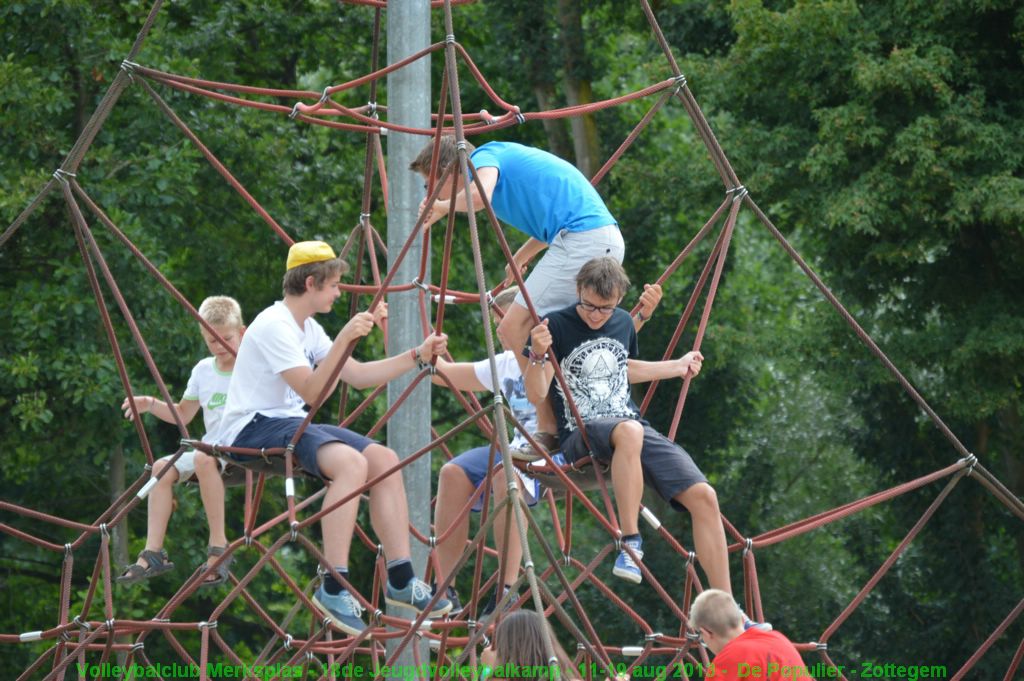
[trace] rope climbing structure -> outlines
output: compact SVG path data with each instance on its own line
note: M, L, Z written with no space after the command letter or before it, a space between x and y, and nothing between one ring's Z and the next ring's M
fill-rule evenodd
M284 568L280 553L288 547L307 553L326 569L330 565L308 533L325 514L367 491L377 479L329 507L313 510L324 489L299 499L293 481L298 471L290 447L257 451L207 445L191 437L179 417L181 445L175 457L194 447L220 456L228 451L251 459L244 472L244 530L217 562L225 564L235 555L249 554L251 567L231 573L229 592L211 605L202 621L180 619L181 605L195 597L203 577L199 569L156 611L137 618L120 610L112 585L111 532L152 490L153 448L136 410L133 422L148 466L100 516L88 521L58 517L2 500L3 533L61 557L56 619L21 633L0 633L0 645L39 645L39 656L17 678L59 679L78 665L106 663L118 654L129 664L169 663L197 669L198 678L208 678L207 663L215 659L242 666L299 665L309 678L351 678L343 666L357 661L371 676L410 651L417 666L436 662L431 678L471 678L463 665L472 665L506 607L532 607L555 619L576 644L576 663L593 679L656 664L664 676L693 678L695 665L708 664L708 656L688 627L686 613L701 585L693 552L674 537L648 507L641 510L661 550L673 552L682 567L670 582L641 564L644 580L677 624L673 631L659 631L595 572L618 547L621 533L608 488L607 471L586 459L562 466L546 453L537 463L523 464L509 456L507 423L530 438L500 399L484 405L471 393L460 393L444 373L425 366L368 435L381 432L401 401L424 379L446 381L466 415L459 423L402 460L393 473L436 450L450 457L449 442L460 433L476 429L500 451L504 468L518 467L545 482L542 502L531 511L516 486L501 503L491 500L491 471L478 492L484 504L479 529L466 545L458 567L472 569L472 596L461 614L442 620L408 619L384 612L380 598L384 559L368 532L357 527L356 539L378 554L372 592L354 594L371 615L371 628L357 637L340 636L310 600L315 583L301 584ZM161 94L171 90L365 138L364 181L359 222L347 236L339 257L355 262L349 313L355 313L360 297L373 309L391 292L416 291L423 332L444 332L448 305L478 304L486 321L499 286L487 287L480 246L483 236L493 237L510 264L514 257L491 206L483 199L484 230L472 209L467 213L477 290L454 289L448 280L456 219L452 211L445 227L438 282L428 281L430 248L425 246L416 279L396 281L397 264L384 273L376 263L388 247L372 221L372 189L388 192L381 137L391 132L419 135L435 144L434 166L427 192L430 200L440 198L446 175L437 178L437 146L443 134L461 141L478 134L540 120L584 115L633 101L654 101L591 181L597 186L661 111L670 105L683 107L723 184L723 198L656 281L664 284L707 239L712 245L662 358L672 358L693 320L697 326L689 350L701 350L741 210L751 213L947 440L955 456L933 472L778 528L751 535L725 521L731 552L742 557L744 606L757 620L764 617L757 571L757 552L941 481L941 491L846 607L827 620L816 640L796 645L827 668L837 665L827 645L966 477L983 487L1020 522L1024 522L1024 505L970 452L771 221L736 174L695 99L647 0L639 2L665 60L666 78L614 99L544 111L523 111L493 89L455 34L456 7L468 0L434 0L430 6L443 14L445 38L386 68L377 64L385 0L348 0L374 15L372 62L368 74L319 92L268 88L199 79L147 67L139 57L163 2L156 0L116 77L70 152L38 194L0 237L0 249L20 231L41 203L57 193L69 211L70 225L126 395L133 385L108 305L112 300L164 401L174 401L93 230L95 221L216 339L220 337L145 252L130 240L75 174L126 88L141 90L287 247L295 241L174 110ZM391 123L377 97L378 83L391 72L441 54L445 65L431 127L422 129ZM483 616L478 595L493 592L497 582L481 566L495 554L485 543L499 508L510 510L525 553L519 581L490 614ZM241 603L263 627L265 640L247 642L255 657L243 659L232 646L221 616ZM274 615L250 590L254 579L270 573L293 605L283 617ZM964 678L1024 610L1022 599L951 678ZM459 73L466 73L490 101L495 115L462 113ZM640 641L605 641L595 616L629 618L643 634ZM384 390L380 387L356 405L343 385L337 422L345 426L363 415ZM98 556L83 596L71 582L77 554L98 542ZM605 538L600 543L574 541L574 520L581 512L593 518ZM279 488L270 481L285 477L285 510L270 517L260 515L261 502ZM576 593L584 586L602 593L611 612L588 613ZM19 518L44 522L68 540L62 544L16 527ZM683 380L666 433L675 439L691 382ZM402 262L418 238L430 246L422 215L393 263ZM460 144L458 172L480 183L464 145ZM482 341L494 370L494 341L490 324L484 323ZM1024 652L1024 641L1017 648L1004 678L1016 678ZM656 381L647 388L640 407L645 414L662 387ZM413 538L431 548L448 537L427 536L410 526ZM154 659L154 643L162 637L175 659ZM351 107L342 102L356 91L369 93L369 104ZM310 409L303 428L315 418L329 395L326 388ZM308 631L293 626L300 613L308 616ZM195 647L183 644L185 632L199 633ZM512 264L515 281L525 291L522 272ZM541 531L542 518L554 531ZM556 362L556 380L565 384Z

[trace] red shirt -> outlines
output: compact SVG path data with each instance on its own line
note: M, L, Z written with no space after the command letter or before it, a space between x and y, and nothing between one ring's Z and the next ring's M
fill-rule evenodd
M794 646L783 634L774 631L766 632L752 628L738 636L723 647L719 654L715 656L705 674L705 678L720 681L744 680L749 681L814 681L807 674L807 666Z

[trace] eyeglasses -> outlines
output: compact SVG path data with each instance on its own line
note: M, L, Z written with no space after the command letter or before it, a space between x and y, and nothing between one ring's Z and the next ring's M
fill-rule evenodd
M617 305L605 306L599 306L588 303L582 300L578 300L576 304L578 306L587 312L596 312L603 315L607 315L612 313L616 309Z

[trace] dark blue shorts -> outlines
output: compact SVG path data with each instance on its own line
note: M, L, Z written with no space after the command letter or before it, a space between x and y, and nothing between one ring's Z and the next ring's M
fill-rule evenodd
M304 431L295 448L296 460L306 472L323 479L317 463L317 452L320 447L331 442L340 442L353 448L361 453L369 446L377 442L363 435L339 426L311 423ZM286 417L282 418L268 417L257 413L239 434L231 446L256 449L280 447L287 447L304 419L299 417ZM235 460L244 459L242 455L228 454Z
M482 446L467 451L453 458L449 463L456 465L461 468L474 488L478 488L485 482L488 468L502 463L499 449L488 446ZM524 496L529 506L535 506L540 495L540 485L535 479L516 469ZM482 511L483 501L483 494L476 498L472 510L476 512Z

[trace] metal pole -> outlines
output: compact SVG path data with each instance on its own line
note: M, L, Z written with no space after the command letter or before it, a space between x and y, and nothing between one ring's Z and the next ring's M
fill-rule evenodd
M422 181L407 169L421 147L429 142L429 137L390 132L387 137L387 156L386 167L389 184L387 235L390 271L393 257L400 252L416 221L418 206L423 197ZM430 125L430 59L423 59L387 75L387 119L395 124L425 128ZM430 0L405 0L387 4L387 63L392 64L428 46L430 37ZM390 420L387 427L388 445L404 458L430 441L430 381L422 381ZM388 294L389 315L388 334L391 353L411 347L423 341L418 302L418 290ZM428 454L405 469L404 478L411 523L423 534L430 536L431 459ZM417 242L407 254L400 266L395 282L408 282L417 277L421 258L421 245ZM424 574L429 549L418 542L412 541L413 564L419 576ZM388 385L389 407L409 384L414 374L409 372ZM398 661L399 665L414 665L412 647L406 647ZM420 649L420 661L428 659L429 652L424 641ZM424 279L429 282L429 268Z

